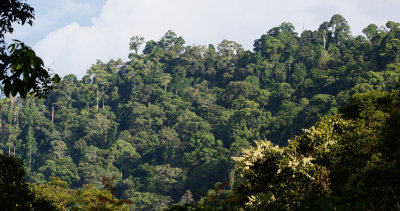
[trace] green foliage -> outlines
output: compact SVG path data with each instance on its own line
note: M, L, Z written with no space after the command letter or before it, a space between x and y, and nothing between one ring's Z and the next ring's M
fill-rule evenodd
M44 64L41 58L37 57L32 49L21 42L17 41L13 44L9 45L8 49L10 53L9 55L5 54L0 55L1 62L0 67L1 72L0 75L0 79L4 87L4 94L7 96L11 95L16 96L18 92L23 99L32 90L32 94L42 97L49 93L52 88L52 82L58 82L59 80L57 75L53 78L49 75L49 71L44 68Z
M34 9L29 5L18 0L6 0L1 3L0 12L0 80L5 96L15 96L18 94L23 98L25 98L29 92L39 97L43 97L53 89L53 82L58 83L60 79L58 75L51 77L49 73L49 70L45 69L44 64L41 58L37 56L33 50L22 42L15 40L14 44L7 45L4 40L5 33L12 33L14 30L12 23L17 23L23 25L27 23L32 26L34 17Z
M358 188L344 190L342 186L333 188L324 185L334 181L343 182L340 174L352 175L351 169L358 169L357 163L351 159L364 159L365 154L350 153L337 161L335 167L355 163L347 169L338 170L335 177L330 178L332 169L314 161L325 162L332 152L337 158L342 151L324 151L325 137L338 137L334 132L335 118L325 118L301 137L303 145L295 147L293 143L299 143L295 137L327 115L338 114L338 108L348 103L353 94L368 92L375 90L390 91L396 88L400 74L400 63L397 57L399 33L399 24L389 21L383 29L370 25L364 30L365 36L352 36L346 20L341 15L334 15L330 20L322 23L317 30L307 30L298 35L291 23L284 23L267 31L254 41L254 51L244 51L240 44L233 41L224 40L216 46L186 46L184 39L170 30L158 40L150 40L145 43L143 53L139 52L144 41L143 37L133 36L129 44L131 52L128 61L112 60L105 62L98 60L88 70L87 74L80 80L74 74L66 75L44 100L27 95L25 99L14 97L0 100L0 152L22 158L26 164L27 180L41 185L49 183L52 177L58 177L73 189L82 191L86 188L96 194L104 184L103 177L114 178L115 194L116 198L129 198L133 203L132 207L137 210L162 209L180 201L183 197L205 209L229 209L225 205L217 204L222 200L231 200L256 207L258 199L269 209L294 209L304 206L308 208L334 205L339 201L346 201L346 197L353 194L356 201L371 192ZM255 178L246 185L234 186L244 180L231 157L251 157L251 152L243 154L242 150L262 144L254 140L271 140L272 144L264 147L262 153L272 153L267 162L257 162L254 170L242 174ZM14 45L14 52L28 52L38 68L43 64L27 47L21 43ZM360 130L358 137L348 130L342 140L358 140L364 132L376 137L378 129L369 131ZM368 139L358 145L343 145L344 148L364 148L368 146ZM350 123L345 119L346 125L338 125L343 128L369 126ZM231 195L233 186L245 193L240 196ZM320 137L314 130L319 127L327 131ZM14 70L22 71L24 66L13 65ZM93 199L78 199L93 205ZM252 190L254 186L263 193L258 195ZM28 57L17 56L16 60L21 61ZM220 191L214 184L225 185ZM374 159L380 160L383 155L376 154ZM246 194L252 194L251 204ZM355 109L370 111L369 107ZM278 149L275 145L289 148ZM263 167L271 171L262 172ZM348 115L356 114L348 110ZM317 177L321 180L309 179Z
M20 0L6 0L1 3L0 12L1 16L0 29L0 43L4 45L4 35L7 33L12 33L14 30L12 23L15 22L19 24L23 25L27 23L32 26L33 24L34 14L34 10L29 4L25 3L24 3Z
M171 198L167 196L164 196L153 193L145 192L134 192L131 197L130 200L131 200L133 205L132 206L133 209L142 210L163 210L169 206L171 201Z
M79 189L71 189L66 182L61 180L57 177L52 177L50 182L41 185L31 184L30 189L35 193L36 197L48 201L58 210L129 210L127 205L132 203L128 200L119 200L115 198L114 193L114 188L112 185L111 180L107 178L103 178L105 188L101 190L92 185L86 185Z
M316 209L363 210L367 209L382 210L399 209L397 198L400 192L400 187L398 182L399 174L397 167L400 157L398 147L400 136L397 128L400 123L400 114L398 108L400 97L400 91L389 92L375 92L354 95L349 104L341 109L339 115L326 117L289 143L289 147L281 148L268 141L258 141L255 147L243 150L243 156L234 158L240 171L239 184L234 190L240 200L238 206L248 209L298 210L307 209Z
M21 159L6 156L1 154L0 157L0 207L4 210L51 210L56 209L48 201L42 199L29 189L29 185L25 181L25 173L23 167L23 163Z

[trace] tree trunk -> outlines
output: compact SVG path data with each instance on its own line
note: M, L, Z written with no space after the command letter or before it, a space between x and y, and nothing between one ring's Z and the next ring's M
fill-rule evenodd
M98 91L98 87L96 87L96 109L98 110L99 106L98 103L99 105Z
M52 116L51 121L54 122L54 104L52 107Z
M233 167L229 172L229 183L230 187L232 187L235 181L235 167Z
M1 104L0 107L0 134L2 131L2 115Z
M31 169L31 160L32 162L31 155L31 143L29 146L29 169Z

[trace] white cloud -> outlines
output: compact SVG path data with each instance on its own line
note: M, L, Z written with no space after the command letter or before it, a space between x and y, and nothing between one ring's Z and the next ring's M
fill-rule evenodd
M41 9L49 9L49 10L44 16L47 18L51 18L54 20L67 16L67 15L72 16L80 13L84 13L85 11L90 9L90 5L87 3L83 2L79 2L72 0L53 0L49 2L46 3L46 8L42 8L40 7L44 4L40 4L39 0L32 1L34 8L40 12Z
M330 1L308 0L299 1L295 0L282 0L278 1L258 0L160 0L108 0L103 7L99 16L92 19L90 26L82 26L76 23L72 23L49 34L34 46L35 49L48 65L52 64L51 68L61 75L73 73L82 78L88 68L99 59L105 62L111 59L127 59L129 39L132 35L144 36L148 40L158 40L167 30L171 29L184 38L189 45L197 44L216 44L224 39L233 40L243 44L246 49L251 49L253 41L258 38L269 29L283 22L293 22L298 32L302 31L303 26L307 29L315 30L324 21L328 21L332 15L338 13L342 15L348 20L354 34L360 34L362 29L372 22L381 25L390 20L398 21L397 9L400 5L400 1L390 0L383 1L367 0L356 0L352 1L342 0ZM70 4L71 11L81 11L79 6ZM68 0L62 0L70 3L74 1Z
M94 14L99 13L101 6L94 5L96 4L94 3L105 2L105 0L29 0L29 4L35 9L35 18L33 27L28 26L28 23L23 26L14 23L15 29L13 34L6 36L10 39L16 39L21 40L30 45L37 43L39 41L49 33L67 25L73 22L78 22L87 26Z

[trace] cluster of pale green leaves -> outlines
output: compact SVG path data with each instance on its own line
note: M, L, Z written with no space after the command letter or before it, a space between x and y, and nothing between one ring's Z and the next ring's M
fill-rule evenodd
M241 157L233 157L240 172L239 178L240 184L237 190L249 193L244 206L249 209L269 209L282 208L291 209L296 207L298 202L308 194L302 194L305 189L306 184L312 184L316 179L316 175L317 167L312 163L313 157L297 156L290 147L282 148L266 140L257 141L255 146L248 149L243 149ZM296 200L290 201L293 196Z
M91 184L85 185L81 188L77 189L73 189L69 187L68 183L64 181L57 177L52 177L50 182L45 184L39 185L32 183L30 184L30 188L37 198L45 200L49 202L56 208L59 210L130 210L127 204L131 203L126 200L117 200L110 190L97 188L95 185Z

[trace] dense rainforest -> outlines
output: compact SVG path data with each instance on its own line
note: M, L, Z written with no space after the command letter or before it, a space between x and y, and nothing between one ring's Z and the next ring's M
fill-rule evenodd
M371 96L354 98L353 103L344 108L354 94L374 91L391 91L396 89L400 73L400 23L390 21L381 27L371 24L363 30L364 35L353 36L346 20L340 15L334 15L329 21L323 22L316 31L306 30L299 35L291 23L284 23L271 29L254 41L254 50L246 51L237 42L224 40L216 46L186 46L183 38L170 30L157 41L152 40L145 42L141 36L133 36L129 44L131 51L128 61L116 60L105 62L99 60L87 70L87 74L81 80L72 74L64 76L55 89L44 99L28 96L24 99L18 97L2 98L0 110L0 153L23 159L28 181L43 195L47 186L61 186L71 191L93 188L93 194L105 185L104 178L111 178L115 196L120 199L129 199L134 210L162 209L175 204L190 204L194 201L227 210L231 194L235 195L234 201L249 209L305 209L321 206L333 206L333 201L345 200L345 194L357 196L363 209L375 203L380 204L376 209L394 208L399 195L399 187L385 186L376 191L377 184L366 187L365 183L374 182L373 173L393 179L398 173L392 171L399 159L398 140L391 145L380 144L383 129L396 133L393 125L387 126L387 118L398 118L398 93L372 92ZM366 103L377 96L394 104ZM386 196L381 202L368 193L370 186L374 195ZM371 158L371 168L359 167ZM64 207L77 206L72 198ZM381 194L386 191L394 191L395 197ZM387 172L379 171L379 165L387 165ZM357 189L345 189L358 181ZM389 160L391 149L394 153L394 163ZM363 194L367 194L371 201L362 201ZM363 140L354 144L349 143L358 139ZM144 51L138 53L144 43ZM344 177L351 175L351 181ZM314 126L324 116L321 122Z

